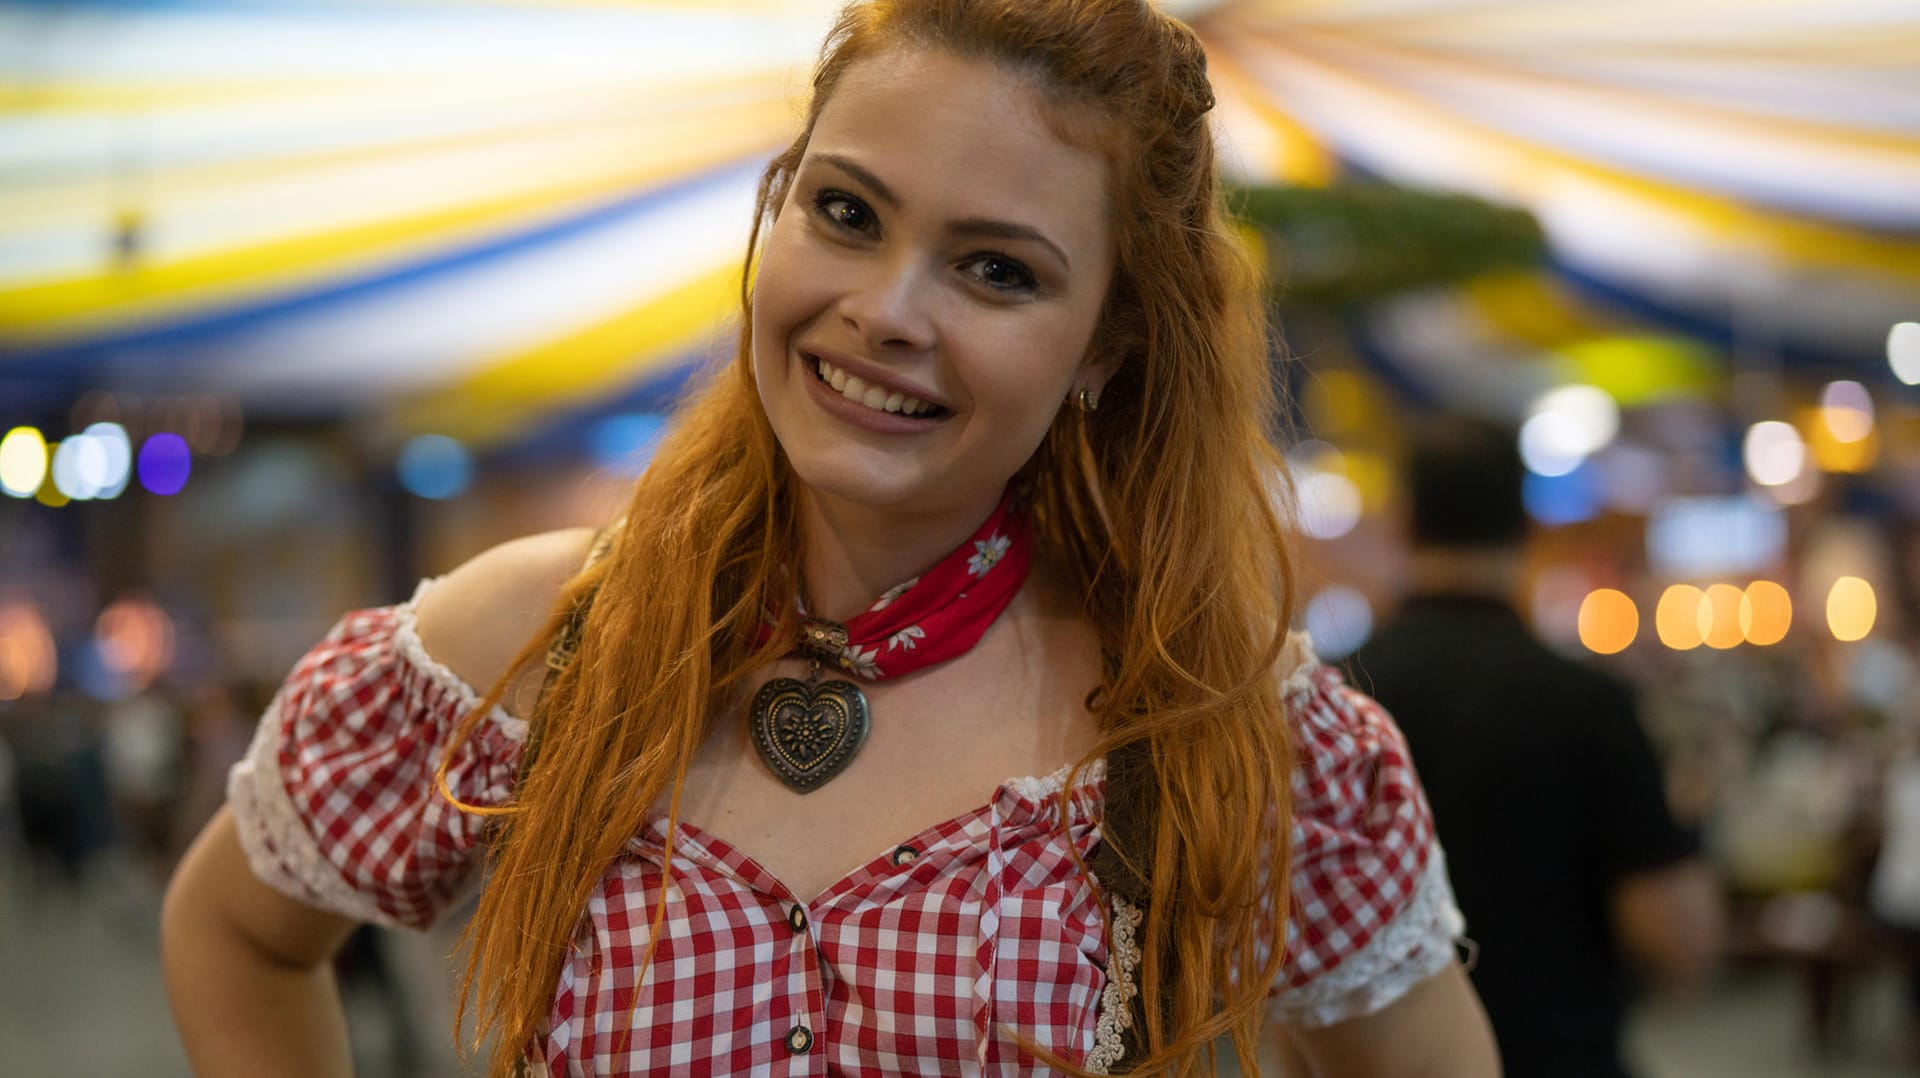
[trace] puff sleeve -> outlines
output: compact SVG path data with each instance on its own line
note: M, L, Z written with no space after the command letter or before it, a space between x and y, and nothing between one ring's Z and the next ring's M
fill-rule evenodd
M428 927L478 880L487 819L459 811L438 794L433 779L443 751L462 718L480 703L477 693L425 653L416 630L414 607L434 583L428 580L406 604L349 613L297 663L263 716L247 755L229 774L228 795L240 840L253 870L265 883L303 902L353 918L390 926ZM454 794L468 804L499 805L511 797L525 735L525 723L495 707L451 760L446 780Z
M1402 734L1379 704L1346 684L1339 671L1319 663L1309 655L1286 684L1285 692L1296 738L1289 922L1284 970L1271 995L1271 1018L1307 1027L1325 1026L1381 1010L1454 960L1454 944L1466 927L1453 898L1429 809Z

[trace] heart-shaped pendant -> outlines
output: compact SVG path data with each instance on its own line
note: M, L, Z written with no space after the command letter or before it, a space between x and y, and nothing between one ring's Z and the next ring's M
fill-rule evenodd
M858 686L844 680L810 683L783 677L770 680L757 693L750 712L751 737L759 755L782 782L801 794L817 789L844 769L863 745L869 729L869 710L866 698Z

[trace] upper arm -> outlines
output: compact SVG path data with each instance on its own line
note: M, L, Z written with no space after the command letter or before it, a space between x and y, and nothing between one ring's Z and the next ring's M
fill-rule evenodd
M1485 1013L1462 968L1456 963L1420 983L1382 1010L1320 1028L1282 1027L1271 1034L1282 1042L1273 1046L1283 1059L1290 1054L1307 1068L1305 1076L1282 1070L1290 1078L1498 1078L1502 1068Z
M253 872L238 837L230 807L223 807L203 830L179 864L168 888L162 915L163 937L167 948L196 946L207 931L217 931L246 944L251 950L276 964L307 969L328 961L358 923L352 919L303 903L262 882Z
M539 534L496 546L457 568L421 599L416 615L423 648L467 684L484 693L499 680L529 641L544 628L567 581L582 569L596 534L591 528L577 528ZM524 717L529 711L544 678L544 666L531 663L517 672L501 702L507 711Z
M526 723L510 714L513 689L500 708L483 709L484 694L547 623L567 578L577 572L592 534L584 531L544 535L498 547L419 591L409 604L350 613L294 666L263 718L248 752L228 776L229 808L217 839L230 830L251 873L273 891L349 918L418 927L432 923L477 881L492 820L484 811L511 802L522 762ZM537 693L545 664L529 662L517 681ZM210 866L240 864L231 858L216 858Z
M1290 693L1289 708L1296 739L1289 896L1291 906L1285 966L1271 997L1275 1015L1296 1024L1325 1026L1386 1008L1403 992L1454 962L1453 942L1463 931L1425 797L1404 740L1386 712L1375 702L1345 685L1336 670L1319 666Z

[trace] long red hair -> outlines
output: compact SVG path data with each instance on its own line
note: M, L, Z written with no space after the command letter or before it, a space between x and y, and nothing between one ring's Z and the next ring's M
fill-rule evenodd
M1263 1001L1281 966L1290 826L1290 747L1276 673L1294 607L1295 556L1276 506L1286 502L1258 276L1222 217L1207 113L1212 103L1201 46L1189 29L1140 0L882 0L847 8L824 43L804 130L763 174L743 285L741 338L734 361L686 404L642 480L610 555L570 583L546 632L525 647L514 669L537 659L578 598L595 593L578 657L548 691L539 754L497 822L489 883L471 924L463 989L477 986L481 1036L498 1037L490 1072L505 1075L546 1020L557 978L591 895L663 796L676 819L688 766L720 708L783 649L758 638L763 611L794 609L792 565L799 555L794 479L758 402L749 355L754 250L783 201L820 110L851 63L898 45L943 49L1031 76L1061 134L1096 146L1107 159L1117 266L1093 348L1120 362L1091 416L1065 409L1020 477L1032 504L1038 554L1083 601L1102 648L1104 685L1090 699L1103 735L1086 760L1147 760L1145 771L1108 795L1127 797L1127 827L1112 809L1106 841L1144 905L1139 1069L1188 1074L1211 1070L1213 1039L1231 1032L1244 1067L1252 1071Z

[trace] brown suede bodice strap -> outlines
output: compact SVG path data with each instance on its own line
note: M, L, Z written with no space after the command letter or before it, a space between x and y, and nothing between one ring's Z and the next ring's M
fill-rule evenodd
M580 596L550 644L545 661L546 671L539 694L528 720L528 728L520 770L522 781L530 772L538 755L547 717L547 704L555 684L577 655L584 633L584 628L598 589L590 589ZM583 572L605 558L611 551L624 519L598 531L581 568Z
M1154 850L1156 781L1147 744L1136 742L1111 752L1106 759L1106 791L1103 799L1102 842L1092 851L1087 864L1102 888L1115 898L1124 900L1138 915L1151 916L1149 908L1150 888L1144 874L1149 865L1130 865L1116 852L1115 843L1133 852ZM1136 990L1125 994L1131 1019L1119 1024L1124 1051L1107 1073L1125 1073L1145 1054L1144 993L1140 991L1140 969L1130 970ZM1172 962L1161 962L1163 995L1171 983ZM1146 942L1144 919L1138 926L1138 943L1143 948ZM1119 914L1119 904L1110 902L1110 918Z

